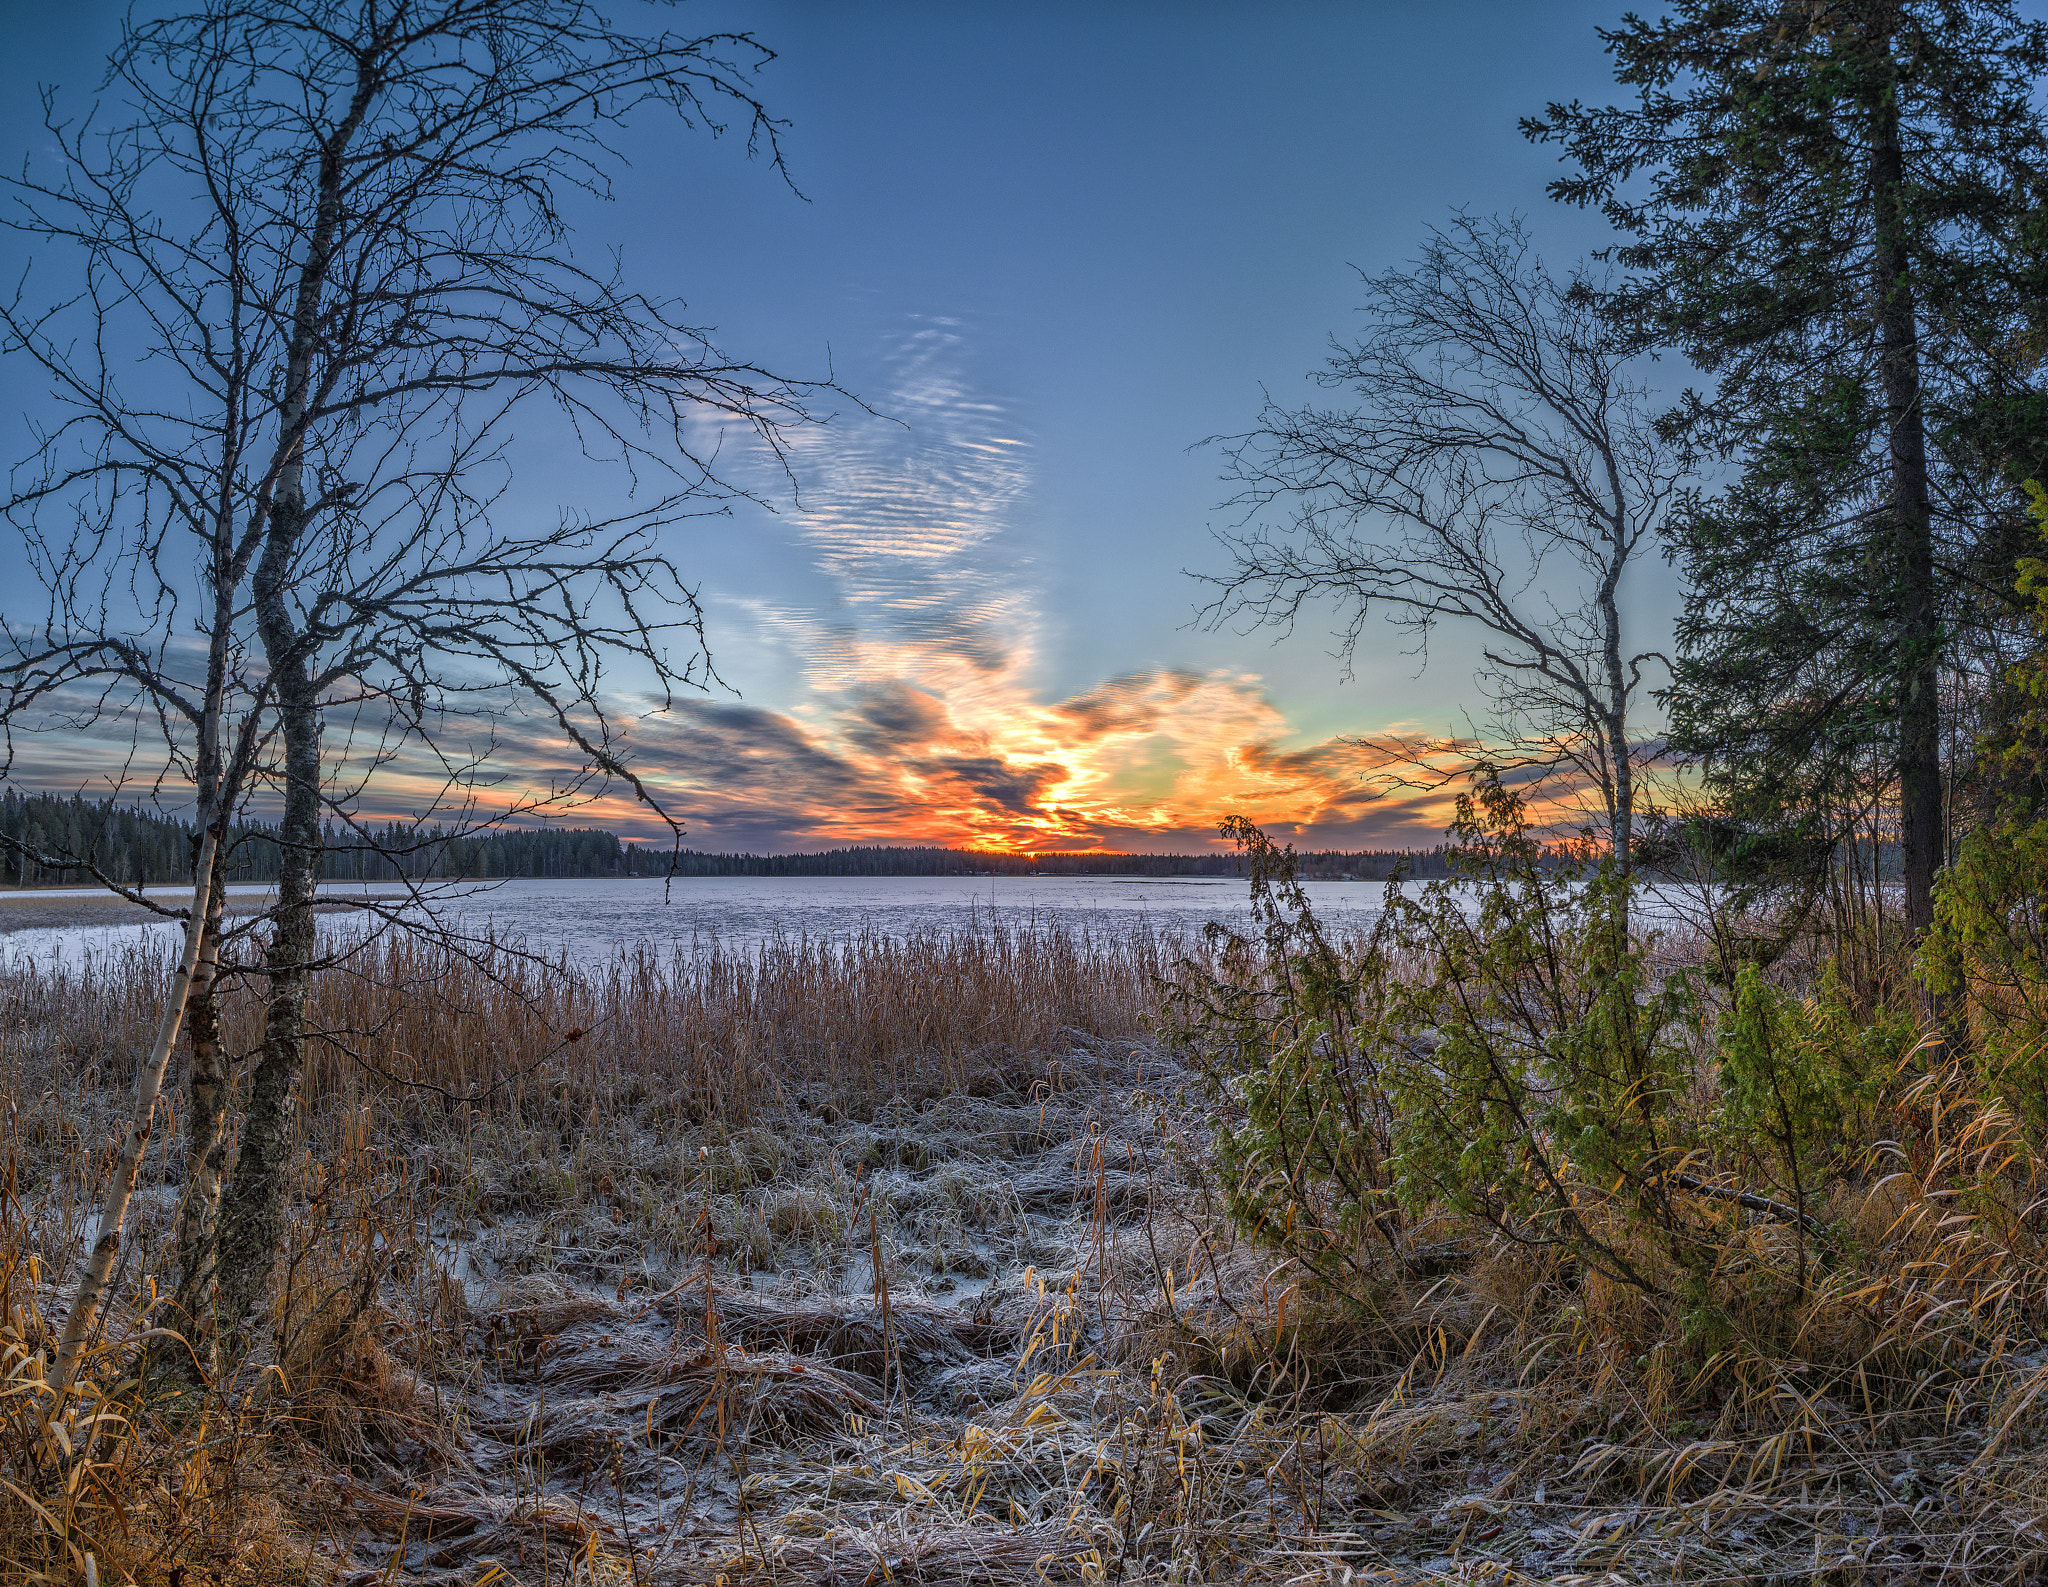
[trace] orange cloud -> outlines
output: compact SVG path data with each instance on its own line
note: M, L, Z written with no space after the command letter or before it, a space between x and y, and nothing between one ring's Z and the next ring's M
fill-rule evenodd
M1227 813L1248 815L1300 846L1357 848L1425 845L1440 839L1448 797L1392 788L1387 780L1413 746L1334 740L1298 749L1280 747L1284 724L1254 679L1178 671L1126 675L1059 702L946 700L929 683L867 678L842 692L832 712L808 701L817 723L739 703L691 702L636 723L631 736L636 761L699 846L727 849L787 849L882 843L923 843L1029 852L1069 849L1189 850L1219 843L1216 826ZM653 837L655 824L622 800L601 807L604 820Z

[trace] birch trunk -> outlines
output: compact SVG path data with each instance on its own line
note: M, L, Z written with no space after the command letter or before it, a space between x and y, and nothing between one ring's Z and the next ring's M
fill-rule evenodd
M210 1376L212 1372L214 1233L227 1152L228 1081L226 1054L220 1035L217 991L222 913L221 889L217 878L208 913L206 937L196 964L188 999L188 1101L186 1121L186 1189L179 1208L176 1236L177 1287L173 1302L190 1351L188 1361Z
M233 1342L242 1339L261 1304L284 1232L286 1175L292 1146L296 1086L305 1055L305 1005L318 938L313 905L320 846L318 707L302 674L278 688L285 746L286 801L280 834L281 864L275 928L264 961L269 990L263 1041L250 1083L233 1174L223 1196L212 1251L218 1294L218 1321Z
M304 1009L316 946L314 894L321 845L320 690L309 669L310 647L290 604L298 563L313 516L305 487L307 431L313 409L314 363L321 344L320 312L342 224L345 156L380 85L371 55L358 62L358 82L347 115L319 147L314 224L298 279L286 361L273 501L252 587L254 613L273 689L283 745L284 812L279 834L281 864L273 935L264 960L269 989L264 1038L253 1076L232 1177L225 1188L213 1247L220 1322L238 1343L262 1300L283 1234L285 1172L291 1141L291 1110L304 1055Z

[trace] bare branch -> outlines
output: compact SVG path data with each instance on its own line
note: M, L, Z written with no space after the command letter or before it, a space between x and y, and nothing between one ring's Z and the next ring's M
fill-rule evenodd
M1402 632L1425 665L1433 634L1446 622L1478 631L1481 685L1490 707L1488 760L1524 768L1573 771L1597 796L1618 862L1627 868L1638 777L1655 754L1630 725L1646 659L1626 645L1620 584L1675 497L1685 468L1658 438L1626 345L1571 282L1556 282L1533 255L1520 222L1459 217L1429 234L1414 267L1367 278L1366 330L1356 342L1335 342L1318 382L1356 398L1356 406L1287 408L1269 399L1254 431L1221 439L1241 523L1219 536L1229 560L1200 616L1208 624L1292 629L1312 606L1334 606L1339 653L1346 666L1382 623ZM1414 763L1430 778L1445 750L1441 745Z

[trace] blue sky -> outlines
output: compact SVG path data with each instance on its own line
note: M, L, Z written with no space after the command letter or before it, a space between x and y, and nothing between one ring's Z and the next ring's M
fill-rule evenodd
M1550 99L1614 95L1594 30L1619 8L1571 3L1013 3L763 0L663 7L672 27L750 31L778 54L759 77L801 197L735 144L652 123L631 128L615 200L574 213L584 251L613 249L644 291L680 295L731 351L798 375L832 372L881 416L849 410L798 448L802 500L675 532L672 549L702 587L717 664L734 691L639 730L641 763L675 798L700 846L778 848L909 838L1061 846L1188 848L1229 808L1246 808L1312 846L1434 841L1435 812L1347 795L1367 768L1342 735L1448 728L1475 693L1450 644L1420 679L1395 640L1366 646L1348 682L1319 630L1283 641L1192 627L1199 588L1182 570L1216 566L1220 457L1196 443L1250 425L1263 393L1303 401L1329 334L1345 332L1361 296L1356 272L1397 264L1453 207L1526 213L1547 258L1561 267L1607 239L1600 222L1544 198L1555 152L1525 144L1514 123ZM1 145L32 146L36 82L82 106L94 86L114 6L15 8ZM605 500L619 483L537 432L517 488L536 513ZM1668 572L1654 567L1633 596L1647 645L1658 643L1675 605ZM35 392L0 370L0 420L16 456Z

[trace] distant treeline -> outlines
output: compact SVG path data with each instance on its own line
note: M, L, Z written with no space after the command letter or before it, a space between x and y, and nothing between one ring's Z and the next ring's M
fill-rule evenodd
M361 833L330 827L319 871L324 880L358 881L468 877L496 879L641 877L681 876L934 876L939 875L1236 876L1241 868L1234 854L1003 853L930 847L855 847L792 855L725 855L624 843L613 833L595 829L546 829L474 833L393 823ZM10 840L0 858L6 879L24 887L90 881L84 860L125 884L162 885L187 878L193 855L193 829L184 821L112 802L8 791L0 801L0 833ZM1424 851L1320 851L1297 856L1301 874L1313 878L1384 879L1400 864L1418 879L1447 874L1443 849ZM273 828L250 822L233 829L229 880L274 881L280 856ZM37 857L73 863L39 864Z
M712 854L686 850L675 856L675 874L690 876L961 875L1234 876L1241 874L1239 858L1229 853L1194 854L1064 853L1013 854L964 849L875 846L786 855ZM1321 851L1296 856L1301 875L1313 878L1384 879L1404 862L1411 877L1430 877L1448 874L1443 849L1424 851ZM671 860L667 850L635 846L629 848L629 874L666 874Z
M193 856L190 828L142 810L116 807L112 802L23 794L9 790L0 801L0 833L10 840L1 859L8 880L22 886L89 879L83 871L39 867L30 856L93 856L104 872L128 883L168 882L190 874Z
M331 825L325 832L319 875L326 880L365 881L462 877L495 878L599 877L661 873L652 861L631 861L616 834L590 828L470 833L391 823L361 833ZM0 858L6 880L22 886L74 884L92 880L87 861L107 876L131 885L167 884L188 879L195 849L190 823L108 801L8 792L0 800L0 833L9 839ZM279 848L273 827L245 822L231 831L229 881L273 881L279 873ZM73 863L40 864L39 859Z

